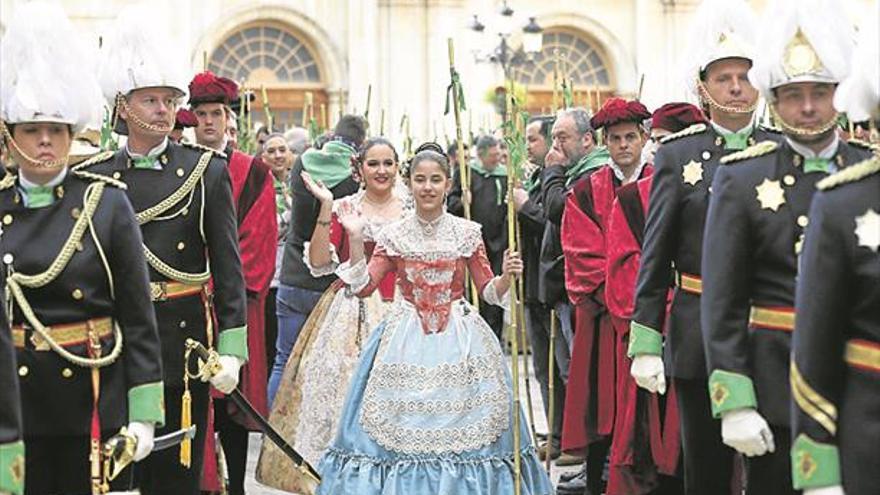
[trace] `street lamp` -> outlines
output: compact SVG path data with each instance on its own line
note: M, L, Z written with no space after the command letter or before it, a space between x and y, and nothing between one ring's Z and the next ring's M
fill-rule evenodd
M512 47L509 40L512 35L516 21L514 17L514 10L504 0L498 11L496 21L491 24L497 27L495 34L498 38L498 43L496 47L482 54L478 49L473 50L476 62L488 62L500 64L506 78L510 78L510 70L514 67L524 65L532 61L535 54L540 53L542 46L542 34L543 30L537 22L535 17L529 17L529 22L522 27L522 42L520 47ZM478 15L474 14L467 27L474 33L475 42L479 42L487 28L480 20Z

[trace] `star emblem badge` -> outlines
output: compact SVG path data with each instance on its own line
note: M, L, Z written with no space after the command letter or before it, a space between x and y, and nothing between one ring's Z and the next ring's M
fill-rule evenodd
M762 209L769 209L775 212L778 211L779 207L785 203L785 192L778 180L772 180L765 178L761 185L756 186L757 197Z
M695 185L701 181L703 177L703 167L701 162L692 160L684 166L682 174L683 180L686 184Z
M713 403L719 408L726 400L729 396L729 391L727 387L721 384L716 382L711 384L711 392L710 396Z
M855 233L858 239L858 246L865 247L877 253L880 246L880 214L873 209L869 209L862 215L855 218L856 224Z

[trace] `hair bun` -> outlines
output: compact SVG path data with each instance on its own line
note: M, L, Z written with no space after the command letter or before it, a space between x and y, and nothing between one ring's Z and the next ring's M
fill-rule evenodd
M445 150L441 146L441 145L435 142L430 141L421 144L415 150L414 154L417 154L423 151L432 151L440 154L445 156Z

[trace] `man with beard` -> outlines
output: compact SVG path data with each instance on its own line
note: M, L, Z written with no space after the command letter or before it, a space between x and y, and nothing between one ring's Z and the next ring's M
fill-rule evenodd
M829 173L870 157L870 151L846 144L838 138L833 97L837 85L848 72L854 34L839 3L827 0L818 2L778 2L768 7L754 66L748 77L767 100L774 119L781 127L785 138L779 142L766 141L724 158L714 177L703 245L702 271L705 283L701 306L701 326L709 374L708 391L713 417L721 419L720 439L747 457L747 489L749 494L795 494L792 484L790 411L792 391L815 404L817 399L802 386L789 387L791 337L794 326L795 286L810 204L818 182ZM812 475L815 463L808 463L804 476ZM817 408L823 415L829 412L820 401ZM790 376L797 385L799 376L795 370Z

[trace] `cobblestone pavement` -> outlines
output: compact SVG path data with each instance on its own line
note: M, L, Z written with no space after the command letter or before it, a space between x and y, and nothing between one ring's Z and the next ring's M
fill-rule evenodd
M263 486L255 481L254 474L259 453L261 436L252 432L250 439L246 485L246 491L248 495L287 495L288 493ZM531 394L536 431L542 433L547 431L547 425L543 409L541 396L531 363L531 357L528 358ZM576 471L578 467L557 467L553 464L551 471L554 485L561 473ZM521 390L525 392L524 380L521 379ZM523 397L522 406L526 407L525 397Z

